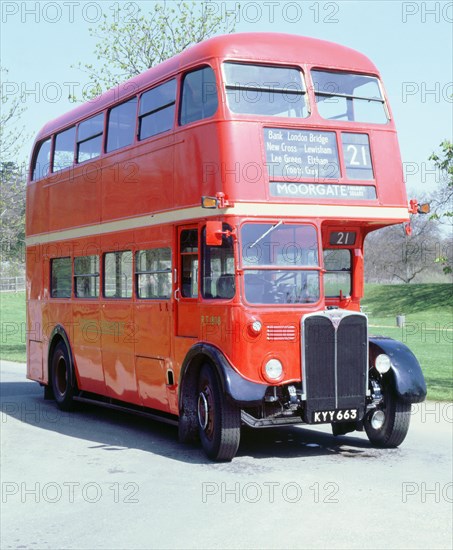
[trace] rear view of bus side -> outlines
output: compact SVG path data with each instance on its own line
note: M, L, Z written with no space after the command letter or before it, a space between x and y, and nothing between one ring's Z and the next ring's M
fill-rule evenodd
M405 345L390 339L369 336L367 318L359 309L363 291L363 244L367 233L385 226L409 221L409 214L396 132L387 98L376 67L362 54L336 44L298 36L256 33L216 37L197 45L46 125L38 134L32 155L27 192L27 377L41 383L62 409L71 409L75 401L92 402L145 414L178 425L181 442L200 439L206 454L214 460L231 460L237 452L243 423L256 428L293 424L331 424L335 435L364 429L373 445L398 447L408 433L411 403L423 401L427 390L418 361Z

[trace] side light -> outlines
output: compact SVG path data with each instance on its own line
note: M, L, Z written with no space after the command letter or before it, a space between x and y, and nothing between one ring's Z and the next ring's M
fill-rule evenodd
M260 335L262 330L262 324L259 320L255 319L253 321L252 319L248 325L248 331L250 335L256 337Z
M380 374L384 374L388 372L390 370L391 366L391 361L389 356L385 354L381 354L376 357L375 364L375 366L378 371Z

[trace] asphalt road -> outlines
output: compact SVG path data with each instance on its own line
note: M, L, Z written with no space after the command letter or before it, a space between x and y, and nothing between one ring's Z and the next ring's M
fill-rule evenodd
M183 446L178 443L176 428L128 415L90 406L82 406L74 413L61 413L52 402L44 401L38 384L25 380L25 365L1 362L1 501L0 548L57 548L314 548L375 549L388 548L429 549L452 548L453 487L452 474L453 404L431 402L414 408L409 435L399 450L379 450L371 448L365 435L359 433L336 438L330 434L330 427L304 428L296 427L244 432L238 455L230 464L209 463L200 448Z

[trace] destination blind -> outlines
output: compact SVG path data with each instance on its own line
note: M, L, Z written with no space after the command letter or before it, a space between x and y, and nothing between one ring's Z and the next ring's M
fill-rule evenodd
M340 180L340 170L336 136L335 132L326 132L306 130L298 130L278 128L264 128L264 141L266 153L266 160L269 176L270 195L277 197L317 199L376 200L376 189L374 185L356 185L334 183L330 180ZM342 134L346 151L344 155L346 168L350 179L356 179L360 176L364 179L373 179L373 173L369 150L368 136L357 134ZM360 144L361 150L361 156L359 158L357 148ZM305 177L315 181L301 182ZM352 170L357 164L361 170ZM348 147L352 149L352 157L349 153ZM363 158L363 163L354 159Z
M266 155L266 161L270 178L282 178L286 181L292 181L303 178L313 178L319 181L336 179L340 179L340 172L336 136L334 132L322 132L306 130L293 130L278 128L264 128L264 140Z

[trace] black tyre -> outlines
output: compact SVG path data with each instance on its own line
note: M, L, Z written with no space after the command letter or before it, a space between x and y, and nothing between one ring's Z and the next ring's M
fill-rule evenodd
M390 448L399 446L404 440L408 432L410 421L411 407L411 403L404 403L395 396L391 389L388 388L384 390L384 399L383 403L378 410L382 410L385 415L384 423L381 428L377 429L371 425L371 417L375 411L371 411L365 418L364 423L365 430L370 441L375 447Z
M76 390L68 349L62 340L55 347L52 355L51 366L51 381L54 397L60 410L68 411L74 409L74 402L73 398Z
M241 421L240 409L229 402L221 390L220 382L214 370L208 365L204 365L201 370L198 385L198 395L197 408L199 432L203 448L208 457L216 461L230 461L235 456L239 446Z

